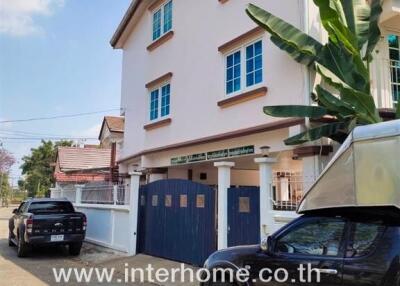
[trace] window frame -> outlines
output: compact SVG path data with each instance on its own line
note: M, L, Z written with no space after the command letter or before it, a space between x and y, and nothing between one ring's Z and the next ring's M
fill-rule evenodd
M273 247L272 252L278 256L283 257L293 257L291 258L300 257L314 258L335 259L343 259L345 252L345 247L347 247L348 239L348 235L350 223L346 218L342 217L312 217L305 219L303 218L293 224L290 224L274 237L274 243ZM289 233L298 230L301 226L315 222L321 221L322 220L340 220L344 222L343 233L339 244L338 253L336 256L321 255L317 255L304 253L290 253L280 252L277 250L278 242L281 238L285 236Z
M168 81L149 89L148 96L148 110L146 114L147 122L152 123L166 119L170 117L171 115L171 93L172 95L171 89L172 89L170 80ZM152 119L152 110L153 112L152 105L152 95L154 91L158 91L157 94L157 115L156 117ZM164 106L162 105L163 93L163 88L164 88L169 85L168 101L166 105ZM161 114L163 114L163 110L167 105L168 107L168 113L164 115Z
M152 22L152 31L151 35L152 39L152 43L158 40L164 35L173 29L173 0L167 0L163 2L152 11L152 18L151 16ZM170 9L171 16L170 21L170 25L168 30L165 29L166 22L165 15L166 15L165 10L167 5L171 4L171 11ZM154 37L155 33L155 25L154 27L155 22L155 18L154 18L157 13L160 13L160 34L156 37Z
M224 80L223 78L224 88L224 98L230 98L252 90L259 88L265 84L265 44L264 37L260 36L250 41L248 41L230 50L223 54ZM258 42L261 42L261 51L262 65L261 63L262 78L261 82L253 84L254 85L247 86L247 47L253 45ZM240 88L239 90L228 93L227 86L227 81L228 83L227 77L228 73L227 62L228 57L234 54L240 50Z
M351 245L354 243L354 238L356 226L358 224L371 224L371 222L365 221L353 221L349 223L349 228L348 226L349 231L348 238L346 242L346 251L345 256L344 256L346 260L352 260L363 259L374 254L378 248L378 245L384 236L387 230L387 226L385 226L383 222L382 224L382 229L375 238L371 244L370 247L369 251L358 256L350 257L347 256L347 250L350 250Z

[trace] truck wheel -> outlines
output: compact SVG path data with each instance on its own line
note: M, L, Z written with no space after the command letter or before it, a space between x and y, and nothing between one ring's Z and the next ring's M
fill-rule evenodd
M24 235L23 234L21 235L22 234L18 235L17 252L17 256L20 257L26 257L28 255L29 249L29 248L24 239Z
M79 255L81 250L82 244L82 242L79 242L75 243L70 243L69 246L69 251L70 255L77 256Z
M8 240L8 244L10 247L15 246L11 239L11 232L9 232Z

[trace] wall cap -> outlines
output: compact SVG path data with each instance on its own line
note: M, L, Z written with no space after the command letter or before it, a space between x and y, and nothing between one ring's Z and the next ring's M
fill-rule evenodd
M274 164L278 162L277 158L265 157L259 157L261 158L256 158L254 159L255 163L260 164Z
M235 163L233 162L215 162L214 165L214 167L229 167L231 168L235 166Z

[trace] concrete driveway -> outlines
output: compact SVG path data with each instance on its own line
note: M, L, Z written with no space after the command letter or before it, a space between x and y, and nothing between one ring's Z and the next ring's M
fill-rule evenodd
M167 269L180 267L179 263L143 255L139 255L134 257L128 257L121 253L118 253L106 248L99 247L89 244L84 244L80 257L73 257L68 255L67 249L62 247L34 249L29 258L18 258L15 247L8 247L8 220L11 216L13 207L7 208L0 208L0 286L26 286L59 285L107 285L106 283L100 283L94 279L89 283L77 283L76 279L71 279L69 283L56 283L52 268L71 268L84 269L97 268L101 269L105 267L108 269L115 268L112 282L108 285L128 285L124 283L124 275L125 269L129 264L129 268L145 268L149 263L156 269L163 267ZM129 280L129 285L198 285L195 283L173 283L169 282L161 283L152 282L138 283L132 283Z

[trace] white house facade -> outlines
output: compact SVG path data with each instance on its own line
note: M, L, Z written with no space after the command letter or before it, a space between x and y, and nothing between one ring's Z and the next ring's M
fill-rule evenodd
M263 105L310 104L310 95L316 78L303 66L294 61L271 42L267 33L255 25L244 12L248 1L236 0L137 0L132 2L111 41L112 47L123 50L121 105L125 119L124 138L118 160L120 174L141 174L141 185L160 181L177 179L202 184L218 191L218 249L229 245L227 236L229 225L227 200L229 188L260 188L260 234L262 238L294 216L294 210L302 196L316 179L337 148L329 139L299 147L285 146L282 140L307 128L309 121L302 119L283 119L266 116L263 112ZM387 0L381 26L383 35L375 53L375 60L371 66L373 93L377 106L389 113L400 97L400 86L399 1ZM253 3L277 15L322 41L327 37L322 33L318 12L312 1L302 0L252 0ZM160 204L171 208L173 197L166 191L165 199L153 194L149 202L154 207ZM246 197L239 196L239 213L245 213L250 210ZM187 208L189 198L187 194L179 194L179 208ZM197 208L203 208L207 197L196 197ZM273 218L268 213L267 200L272 202Z

